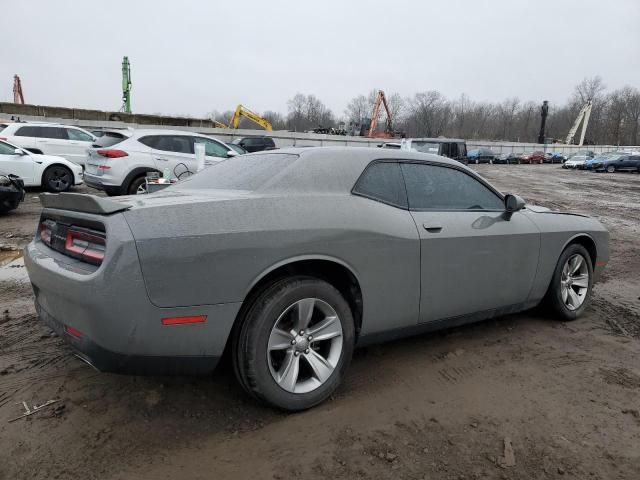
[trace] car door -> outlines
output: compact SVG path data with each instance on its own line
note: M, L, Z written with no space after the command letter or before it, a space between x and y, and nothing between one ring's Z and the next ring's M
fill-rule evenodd
M164 174L167 169L171 178L184 179L197 172L197 163L194 152L194 137L185 135L156 135L153 142L149 144L152 148L151 153L157 168Z
M540 232L532 221L521 211L506 215L502 198L491 188L477 177L461 168L439 164L417 163L402 163L409 207L419 231L421 246L421 278L420 323L476 313L519 304L526 301L533 283L537 268L540 244Z
M40 126L39 135L36 139L36 148L48 155L54 155L63 157L70 161L73 161L72 157L68 155L68 139L66 129L61 127L49 126Z
M87 150L92 147L94 138L88 134L78 129L70 128L65 128L68 139L69 139L66 145L66 152L64 156L69 160L80 165L84 165L86 161Z
M17 175L24 181L25 185L35 185L35 168L36 164L31 156L26 154L22 155L15 154L15 147L7 143L0 141L0 171L9 174Z
M627 159L628 165L628 169L632 171L636 171L640 172L640 155L632 155Z

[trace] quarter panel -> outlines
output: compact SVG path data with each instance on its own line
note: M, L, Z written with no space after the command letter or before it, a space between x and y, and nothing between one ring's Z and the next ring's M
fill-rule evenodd
M202 198L191 203L182 199L174 204L168 201L160 207L133 209L124 214L134 235L149 296L154 305L162 307L242 302L252 286L262 274L298 258L334 259L350 268L360 283L363 299L363 333L416 324L419 299L419 244L417 230L409 212L374 201L346 194L346 195L251 196L231 200Z

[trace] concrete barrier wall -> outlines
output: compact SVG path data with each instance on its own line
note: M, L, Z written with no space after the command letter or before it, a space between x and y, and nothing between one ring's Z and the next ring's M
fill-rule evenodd
M272 137L277 147L300 146L330 146L375 147L386 140L359 137L330 135L301 132L277 131L269 132L261 130L211 128L211 122L205 119L193 119L173 117L163 117L148 115L129 115L121 113L122 119L117 121L106 119L115 112L104 112L88 110L81 111L83 117L96 117L79 119L73 118L81 110L54 107L0 103L0 119L9 120L17 115L24 121L44 121L78 126L86 128L151 128L181 130L187 130L213 136L225 142L230 142L237 138L255 135L262 135ZM532 143L483 141L479 140L467 140L467 149L480 148L488 148L497 153L520 153L541 150L547 152L560 152L567 155L580 150L592 150L597 153L610 151L622 148L640 151L640 146L631 147L627 146L622 147L611 145L584 146L556 144L545 145ZM12 106L10 114L6 112L8 105ZM400 138L387 141L400 142ZM46 115L42 115L43 109L46 111ZM151 123L155 121L165 123Z

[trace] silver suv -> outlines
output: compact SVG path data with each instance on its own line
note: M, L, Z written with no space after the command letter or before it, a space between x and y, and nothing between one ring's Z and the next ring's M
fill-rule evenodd
M205 135L184 131L140 129L135 131L129 138L105 148L93 148L88 150L84 180L88 186L104 191L109 195L120 195L146 193L145 177L151 172L157 172L161 175L168 173L171 178L183 179L197 171L197 161L195 153L195 144L202 143L205 148L205 165L238 155L236 151L221 141Z

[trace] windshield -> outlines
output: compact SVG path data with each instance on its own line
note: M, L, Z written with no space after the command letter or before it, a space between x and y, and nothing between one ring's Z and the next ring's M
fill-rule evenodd
M299 157L294 154L272 154L263 153L259 154L244 155L225 160L215 164L181 182L176 188L191 189L212 189L253 191L261 189L295 162Z
M429 153L438 154L439 150L439 144L430 142L420 141L411 141L410 149L414 151L425 153Z

